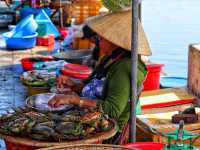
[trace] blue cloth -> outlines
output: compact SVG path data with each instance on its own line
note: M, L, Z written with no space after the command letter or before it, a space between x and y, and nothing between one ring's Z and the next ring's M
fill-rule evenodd
M102 97L103 88L104 84L105 78L99 79L95 79L97 78L93 79L87 84L85 86L82 90L81 95L83 97L85 97L93 99L97 99Z

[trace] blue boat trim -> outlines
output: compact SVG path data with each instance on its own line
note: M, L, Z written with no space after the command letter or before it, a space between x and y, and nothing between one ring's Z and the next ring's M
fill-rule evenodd
M160 83L161 85L161 87L167 88L180 87L188 85L187 84L187 78L183 77L161 77Z

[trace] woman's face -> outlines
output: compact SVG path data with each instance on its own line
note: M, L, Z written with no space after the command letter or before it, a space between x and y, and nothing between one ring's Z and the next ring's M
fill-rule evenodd
M100 40L99 45L100 49L102 52L103 53L106 55L110 55L111 54L113 50L117 48L118 47L107 40L103 38L100 37Z

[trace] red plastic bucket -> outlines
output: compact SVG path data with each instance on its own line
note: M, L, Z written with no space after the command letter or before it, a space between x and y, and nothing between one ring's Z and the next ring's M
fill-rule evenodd
M90 75L92 70L88 66L75 64L67 64L61 69L61 73L64 75L75 78L82 79L86 79Z
M164 144L160 143L150 142L136 142L134 143L129 143L125 145L123 145L124 147L131 148L136 148L142 150L162 150L164 148Z
M161 64L148 64L150 65L146 65L148 71L147 75L146 80L145 79L143 86L144 84L144 89L143 89L144 91L151 90L155 90L160 88L160 73L162 69L162 67L165 65Z
M36 62L39 62L33 59L35 58L23 58L22 60L21 58L21 63L24 70L25 71L33 70L34 69L33 66ZM51 61L55 59L48 57L40 57L42 58L38 57L37 58L37 59L41 59L41 61Z

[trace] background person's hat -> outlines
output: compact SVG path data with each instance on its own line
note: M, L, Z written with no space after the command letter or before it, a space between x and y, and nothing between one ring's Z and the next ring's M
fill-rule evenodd
M124 11L112 13L106 15L95 17L94 19L90 19L86 24L94 31L99 35L109 41L116 45L121 47L127 50L131 50L131 31L132 25L131 14L131 10L126 10L128 11ZM148 41L142 26L140 22L139 21L138 28L138 35L139 33L138 42L138 54L144 55L148 55L147 56L152 54L151 51Z

